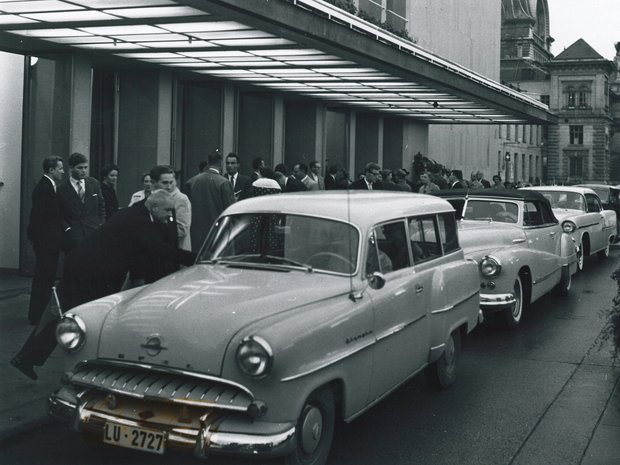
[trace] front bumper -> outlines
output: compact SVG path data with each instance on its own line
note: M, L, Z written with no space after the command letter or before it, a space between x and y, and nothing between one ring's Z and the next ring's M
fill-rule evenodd
M141 419L140 415L153 409L154 404L137 403L129 400L120 408L116 408L118 413L102 407L107 400L101 396L91 397L86 391L78 393L74 403L61 390L49 396L47 408L49 415L68 422L85 437L96 442L103 442L103 435L106 422L119 423L129 427L146 428L162 432L165 438L166 450L178 450L191 453L200 458L206 458L211 454L221 454L239 456L279 457L291 453L296 445L296 428L294 424L286 423L275 424L262 422L266 427L266 435L259 432L261 423L246 416L237 415L230 423L235 425L235 431L225 431L227 414L215 410L203 411L197 418L191 419L192 413L186 412L188 417L186 425L157 421L155 416L151 419ZM178 411L178 405L168 405L162 409L174 409ZM244 422L248 431L243 431Z
M508 293L488 294L480 293L480 307L485 315L495 313L507 309L512 310L516 303L516 299L513 293Z

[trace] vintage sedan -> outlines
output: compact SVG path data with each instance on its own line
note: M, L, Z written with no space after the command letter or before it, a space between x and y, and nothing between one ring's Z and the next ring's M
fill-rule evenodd
M502 189L487 189L472 191L463 189L444 191L434 194L447 199L455 208L459 222L459 238L466 256L477 263L481 290L480 305L486 317L497 314L509 329L517 328L528 305L554 289L561 295L569 294L577 260L575 243L570 236L564 233L547 200L537 192Z
M601 204L604 210L612 210L616 212L616 236L615 241L620 242L620 185L613 186L605 184L597 184L593 183L591 184L580 184L579 187L584 187L592 189L599 197L601 201Z
M48 405L50 414L70 420L86 440L161 454L170 449L183 449L203 458L213 454L283 456L293 464L324 464L328 457L336 419L352 420L422 369L433 387L446 388L455 381L461 338L476 326L479 316L479 286L474 263L466 260L459 245L453 207L443 199L415 194L378 192L326 193L269 195L238 202L227 209L211 229L196 264L148 286L118 293L69 310L57 326L57 341L66 352L63 388L51 395Z
M585 257L596 253L600 259L606 259L610 252L610 245L614 243L617 233L617 222L616 213L611 210L603 210L600 199L596 193L590 188L573 186L537 186L523 189L535 190L543 194L550 202L555 215L560 221L563 229L573 237L578 245L578 271L583 270Z

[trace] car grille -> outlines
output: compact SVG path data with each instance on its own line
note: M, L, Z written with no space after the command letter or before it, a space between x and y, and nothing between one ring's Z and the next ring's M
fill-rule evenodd
M194 406L246 412L254 399L251 393L241 386L221 379L195 373L155 366L120 362L101 362L85 362L79 365L76 370L68 375L68 381L72 384L93 388L104 391L137 398L172 402Z

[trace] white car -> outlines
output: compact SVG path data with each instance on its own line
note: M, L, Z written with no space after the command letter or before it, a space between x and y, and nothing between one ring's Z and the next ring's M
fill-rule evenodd
M523 189L535 190L543 194L550 202L555 216L559 219L564 231L572 235L578 245L578 270L582 271L584 264L584 257L595 254L602 259L609 257L610 245L616 240L616 212L603 209L601 201L596 192L589 188L574 186L536 186Z
M330 451L336 417L351 421L422 369L434 387L445 388L455 381L461 339L479 322L479 284L476 265L466 259L458 241L454 210L447 201L429 196L405 193L328 191L317 193L267 195L238 202L229 207L214 225L195 264L150 285L105 297L70 310L58 324L57 337L66 354L63 387L49 398L50 414L70 421L87 440L159 454L172 449L182 449L202 458L220 454L287 458L289 465L324 464Z

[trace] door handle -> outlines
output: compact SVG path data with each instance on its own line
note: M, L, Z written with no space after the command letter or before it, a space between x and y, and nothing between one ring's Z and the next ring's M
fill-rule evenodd
M556 232L554 231L552 232L550 232L550 236L554 237L556 234Z
M422 293L423 291L423 286L419 285L416 285L415 287L415 291L416 295L418 295Z

